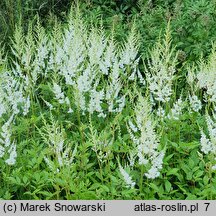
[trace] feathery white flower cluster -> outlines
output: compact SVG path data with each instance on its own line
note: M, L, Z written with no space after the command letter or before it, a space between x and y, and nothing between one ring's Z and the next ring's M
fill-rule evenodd
M103 110L101 106L102 101L104 98L104 92L103 90L99 91L96 91L96 89L92 89L90 93L90 98L88 112L89 110L89 113L93 114L94 111L98 112L100 114L97 116L101 117L105 117L106 116L103 112Z
M151 163L152 167L148 172L146 175L149 178L156 178L159 174L159 170L161 169L162 165L162 161L164 154L164 153L158 151L159 144L159 140L154 128L154 123L150 114L151 110L151 108L147 100L142 97L143 96L139 96L139 100L137 105L135 108L135 117L136 127L130 120L129 123L128 130L131 138L135 144L136 152L139 162L140 165L145 165Z
M150 91L151 95L155 101L162 102L162 103L169 102L173 92L172 88L172 84L175 77L175 72L176 72L175 68L177 60L177 56L173 56L173 49L171 49L171 39L170 35L169 28L168 28L166 33L164 42L163 44L159 42L151 52L150 59L145 67L146 78L148 83L148 87Z
M170 112L167 117L170 119L178 120L181 115L182 115L182 111L184 107L184 103L180 97L174 104L171 110L170 111Z
M106 88L106 98L108 105L108 111L111 112L121 112L125 104L125 97L124 95L120 96L120 93L122 86L120 82L120 70L121 72L120 64L116 58L115 57L115 61L113 63L113 67L111 68L111 72L109 78L109 83Z
M3 156L7 153L6 152L9 154L9 158L5 161L8 165L14 165L16 161L16 157L17 157L15 141L14 140L11 144L11 134L10 127L13 121L14 117L14 115L11 115L7 122L4 123L1 129L2 130L1 134L0 143L0 158L5 157Z
M211 102L216 102L216 64L215 65L216 57L216 53L213 49L212 53L209 58L207 63L201 62L198 74L197 73L197 78L198 82L197 83L197 87L200 89L204 89L206 92L206 98Z
M127 41L124 45L124 47L120 55L121 58L120 63L121 68L123 68L125 64L126 65L132 65L135 72L136 70L136 66L138 63L139 59L135 59L137 58L138 50L138 45L136 32L134 28L133 27Z
M191 107L193 111L198 112L202 109L202 103L201 102L196 95L190 96L189 94L189 98L190 106Z
M14 57L12 70L15 77L20 80L20 84L21 82L24 90L27 91L32 90L35 86L40 73L43 71L39 65L43 63L42 62L38 62L38 57L42 54L37 52L35 48L40 46L38 42L37 44L33 36L32 27L30 26L28 30L27 36L26 34L25 36L21 27L17 27L14 34L12 50Z
M150 91L153 97L156 101L166 103L164 102L169 102L172 94L172 82L174 78L174 71L172 68L170 71L163 66L160 66L158 70L154 70L156 69L152 67L147 73L146 75L147 83L148 81Z
M109 158L111 151L111 147L113 144L113 138L110 138L110 132L106 129L105 129L99 133L98 132L92 125L93 124L90 124L90 128L91 134L90 138L92 143L93 144L92 149L96 154L99 162L102 163L106 163Z
M21 82L17 72L15 71L11 71L3 70L3 71L0 75L0 119L3 115L8 116L10 116L7 121L3 124L1 128L0 149L0 158L5 157L9 154L9 158L4 161L9 165L13 165L15 164L17 155L16 150L16 146L15 141L11 142L11 127L13 124L15 116L19 114L26 115L28 114L30 107L30 98L29 96L25 97L25 93L22 82Z
M132 70L135 73L142 78L140 72L137 71L138 60L137 58L138 50L135 33L131 33L123 49L119 52L112 38L105 37L103 32L92 29L90 32L84 25L81 20L70 18L68 27L64 31L57 35L53 32L51 39L47 41L48 36L43 40L41 39L37 49L47 46L48 51L52 47L52 51L45 52L44 58L48 58L45 70L52 70L63 76L66 86L66 89L64 84L64 90L70 89L74 98L73 102L84 114L87 110L90 114L97 113L99 117L106 117L108 112L120 113L125 105L125 96L122 90L122 79L121 73L127 77ZM54 85L54 89L55 96L59 103L63 104L65 100L65 95L60 86ZM109 106L102 106L106 104Z
M106 37L102 30L99 31L93 28L91 30L86 27L82 21L81 17L78 18L71 14L68 21L68 26L62 30L57 24L53 31L48 34L41 26L38 21L36 28L36 37L33 37L32 28L30 25L27 35L24 35L21 27L16 29L13 42L12 51L15 57L12 71L15 77L19 78L23 92L28 96L25 99L24 115L26 115L30 105L29 92L34 94L39 78L50 79L54 73L56 78L64 77L64 81L54 83L53 90L55 97L60 104L65 104L69 106L69 112L73 111L71 107L75 104L82 113L89 112L92 114L97 113L99 117L105 117L108 112L120 113L125 105L125 96L122 90L122 74L124 74L124 79L132 74L138 76L140 80L144 82L141 74L137 69L139 59L137 59L138 49L135 30L133 29L122 49L118 49L112 38ZM0 114L5 112L4 103L0 108ZM22 100L21 95L16 95L16 100ZM69 91L73 100L65 93ZM60 83L64 84L64 88L61 88ZM50 101L46 99L47 103L52 105ZM17 94L22 92L18 90Z
M154 179L158 177L159 177L160 173L160 172L158 171L162 169L163 159L165 154L164 151L159 152L161 153L157 153L157 155L153 157L152 162L152 167L147 171L149 172L145 173L146 177L150 179Z
M160 106L157 110L156 114L159 118L164 119L166 116L165 110L161 107Z
M206 115L206 119L207 125L209 136L209 138L208 139L206 135L201 129L201 137L200 141L201 145L201 151L206 154L213 154L215 157L216 159L216 117L213 113L213 118L211 118L207 113ZM216 163L216 160L215 161Z
M0 118L10 116L6 122L1 126L0 143L0 158L10 156L4 161L9 165L14 165L16 162L16 158L17 156L15 140L11 142L11 127L14 122L15 116L20 114L24 115L24 116L28 114L30 107L30 98L27 94L27 97L22 83L18 73L14 70L9 71L4 68L0 75Z
M57 122L55 122L52 118L51 124L49 124L45 123L45 126L40 130L39 128L39 132L44 140L48 145L49 151L48 155L44 157L44 159L47 164L52 171L57 172L63 167L66 166L70 166L73 162L77 150L76 146L72 152L71 147L71 146L65 144L64 134L63 129L59 126ZM50 156L54 156L57 160L58 161L54 161L48 157Z
M4 100L2 104L0 106L0 116L5 113L9 110L11 109L14 115L15 114L19 114L21 111L23 115L26 115L28 113L30 106L30 100L29 96L25 97L24 96L24 91L21 83L15 79L17 78L12 75L12 74L8 72L4 72L0 77L1 81L1 90L0 92L1 100Z
M53 92L55 95L56 100L61 104L66 104L69 108L68 113L72 113L73 111L71 107L69 98L67 96L66 98L64 94L61 89L61 88L58 84L54 83L53 86ZM49 102L45 101L46 105L52 109L53 109L53 107Z
M119 170L121 174L122 175L127 187L130 188L134 188L135 184L135 183L132 179L131 177L125 170L121 165L119 162Z
M199 101L198 95L197 97L196 93L199 89L200 88L197 83L198 83L197 76L196 71L195 73L195 68L193 67L189 68L188 69L187 81L191 89L191 95L190 92L188 97L189 99L189 103L190 107L189 108L189 112L193 111L195 112L199 112L202 108L202 103L200 99Z

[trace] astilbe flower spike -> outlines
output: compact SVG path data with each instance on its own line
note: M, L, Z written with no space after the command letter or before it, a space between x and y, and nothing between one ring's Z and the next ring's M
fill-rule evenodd
M200 137L201 151L205 154L210 154L214 156L215 159L216 157L216 117L214 113L212 119L206 112L206 119L207 127L209 135L207 138L207 136L203 131L202 129L201 132L201 139ZM215 170L216 164L211 168ZM214 163L216 162L215 160Z
M155 49L152 49L150 53L150 59L149 57L148 62L145 66L145 72L149 90L150 90L151 97L157 102L161 103L165 103L169 102L173 93L172 84L173 86L173 81L175 77L176 69L175 69L177 62L177 54L175 55L173 54L174 50L171 46L171 38L169 26L168 25L165 36L165 40L163 42L159 41L154 48Z
M151 113L151 108L149 102L144 98L140 95L139 94L139 99L137 104L135 108L135 112L134 123L131 121L128 122L128 131L133 142L136 154L136 156L138 159L138 163L141 165L146 166L147 164L151 164L151 168L145 174L147 178L151 178L153 179L159 176L159 171L162 167L163 159L164 155L164 151L158 151L159 143L159 138L155 131L155 123L150 113Z

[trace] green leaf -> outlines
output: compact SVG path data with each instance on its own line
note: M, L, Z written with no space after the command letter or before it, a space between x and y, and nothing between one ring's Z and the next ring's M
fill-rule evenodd
M101 187L105 192L109 193L110 192L109 188L105 185L101 185Z
M209 177L208 176L204 176L203 181L204 185L207 185L209 181Z
M165 188L167 192L170 192L172 186L170 182L167 180L165 180Z
M203 175L204 171L200 170L197 170L194 174L194 178L198 178Z
M197 198L197 196L193 194L188 194L188 197L187 195L186 200L196 200Z
M164 158L164 163L169 161L174 155L175 154L169 154L168 156Z
M155 192L158 192L159 190L159 188L157 187L158 186L153 183L151 183L149 184L152 189L154 189Z
M188 160L188 164L191 169L193 168L195 164L193 160L191 158Z
M22 179L24 184L27 185L28 183L28 179L25 175L23 178L24 179Z
M169 170L166 175L169 176L169 175L173 175L178 176L178 174L179 168L174 168L170 170Z
M186 179L188 180L192 180L192 172L188 172L186 175Z

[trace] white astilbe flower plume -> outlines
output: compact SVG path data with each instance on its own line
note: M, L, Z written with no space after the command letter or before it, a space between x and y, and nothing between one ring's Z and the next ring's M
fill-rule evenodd
M68 97L65 97L64 93L61 89L61 88L58 84L54 83L53 86L53 92L55 95L56 100L61 104L66 104L69 108L68 113L72 113L74 111L71 108L70 101ZM51 104L46 101L45 103L51 108L52 108L52 104Z
M131 121L128 122L128 129L130 136L133 141L137 156L139 164L142 165L146 165L150 163L152 167L148 172L146 175L149 178L153 178L158 177L159 173L159 171L162 167L162 161L164 154L165 153L159 152L158 153L159 142L159 138L155 131L155 123L150 113L151 113L151 108L148 101L144 98L141 96L139 96L138 104L136 105L135 110L135 118L134 120L135 124Z
M92 114L94 111L98 112L100 116L104 116L105 118L105 116L102 109L101 105L102 101L104 98L104 90L98 91L97 91L94 89L93 88L90 94L90 98L88 111Z
M184 107L184 101L183 103L182 98L179 98L173 105L173 106L170 111L170 112L167 117L170 119L178 120L181 115L182 115L182 111Z
M134 188L135 184L135 183L132 179L131 177L125 170L121 165L119 162L119 170L128 188Z
M121 112L124 107L125 103L125 97L124 95L120 95L120 93L122 86L120 82L120 63L119 63L117 58L115 58L113 63L113 67L111 68L111 72L109 78L109 82L106 88L106 99L109 106L108 109L109 112ZM117 108L116 106L117 104Z
M24 91L22 83L12 74L14 73L8 72L7 71L0 75L0 79L4 80L2 81L1 82L2 92L0 92L1 95L4 100L3 104L1 105L0 106L1 108L0 109L2 114L6 112L5 108L9 109L12 109L12 111L14 114L18 114L22 112L23 115L26 115L28 113L30 106L30 100L29 96L25 97L25 91Z
M207 154L212 151L213 147L212 149L212 144L209 139L208 139L203 131L201 131L201 140L200 138L201 146L201 151L205 153L206 154Z
M8 152L10 156L9 157L5 162L9 165L14 165L16 162L17 153L16 152L16 146L14 142L13 142L10 147L8 151Z
M148 64L146 65L145 66L145 70L146 78L148 83L148 87L155 101L161 102L166 103L164 102L169 102L171 97L173 93L172 84L173 86L173 81L175 77L175 71L176 73L175 67L177 63L177 55L173 56L174 51L171 47L171 40L169 26L168 26L165 37L164 43L158 42L158 43L155 47L150 53L150 60L148 60Z
M17 155L16 150L16 146L15 141L11 142L11 126L13 122L14 118L14 114L12 115L11 115L9 119L5 122L1 128L0 149L0 158L1 158L7 153L9 154L9 158L4 161L9 165L13 165L15 164Z
M138 50L136 35L134 28L123 46L122 50L119 50L112 37L106 37L102 29L99 30L94 28L88 29L80 19L80 21L71 15L68 25L58 38L54 33L52 40L45 41L41 40L40 47L44 44L49 47L53 47L53 52L49 52L49 57L47 65L49 71L52 70L58 73L64 80L64 88L58 84L54 84L53 89L56 98L60 104L65 104L66 90L70 89L70 90L74 105L83 113L89 112L90 114L97 113L99 117L106 117L109 112L114 113L119 113L124 109L126 99L122 90L124 87L122 84L123 77L119 75L124 73L126 77L132 73L137 75L142 83L144 80L140 72L137 70L139 58L137 58ZM71 112L71 106L68 112ZM104 107L100 105L104 103ZM101 84L104 87L101 89Z
M60 170L62 167L66 166L70 166L73 162L77 149L77 145L72 152L72 150L70 144L66 144L64 130L59 126L57 122L54 121L53 117L51 117L51 122L49 125L44 118L44 122L45 126L38 130L43 139L45 144L47 144L47 148L49 149L48 153L44 158L45 161L49 167L50 168L54 171ZM51 161L53 160L49 157L51 156L57 160Z
M215 46L214 48L213 46L211 55L209 57L207 62L201 61L198 69L197 80L198 80L197 85L197 86L199 89L203 89L205 91L207 100L208 100L211 102L216 102L216 63L216 57Z
M163 151L161 151L161 152L157 154L157 155L153 157L152 163L152 167L149 169L147 173L145 173L146 177L150 179L154 179L158 177L159 177L160 173L159 170L162 169L163 160L164 156L165 155Z
M213 115L212 119L209 115L210 114L206 114L206 119L208 132L209 136L207 138L207 135L201 129L201 137L200 141L201 145L201 151L205 154L210 154L214 155L214 158L216 158L216 117L213 113ZM216 163L216 160L213 162Z
M191 107L193 111L198 112L199 112L200 109L201 111L202 106L202 102L200 101L196 95L190 96L189 94L189 98L190 106Z
M161 119L165 118L165 110L161 107L159 107L156 113L158 117L162 118Z

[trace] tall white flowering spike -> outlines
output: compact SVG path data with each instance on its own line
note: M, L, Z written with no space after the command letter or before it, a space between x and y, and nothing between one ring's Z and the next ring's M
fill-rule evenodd
M170 112L167 117L170 119L178 120L181 115L182 115L182 111L184 107L184 103L180 97L173 105L173 106L170 111Z
M56 101L57 99L59 103L62 104L64 103L65 99L64 93L62 92L61 88L58 84L54 83L53 86L53 91L55 95L56 99Z
M1 118L3 114L7 112L8 107L6 102L5 97L6 96L4 90L3 92L3 88L1 84L0 85L0 116Z
M201 137L200 141L201 145L201 151L205 153L206 154L207 154L212 151L213 148L212 145L211 141L207 138L203 131L201 131Z
M160 118L162 119L165 118L165 110L161 107L160 106L157 110L156 115Z
M213 154L215 158L216 158L216 117L214 114L212 118L207 114L206 115L206 119L207 125L209 136L208 136L209 138L208 139L206 135L201 129L201 137L200 141L201 145L201 151L205 154ZM216 159L215 160L214 162L216 163Z
M177 55L173 55L174 49L171 48L171 38L170 33L169 26L168 26L165 37L165 39L162 44L160 41L159 41L154 48L150 53L150 60L149 60L147 65L145 65L145 70L146 78L148 83L148 87L152 95L154 100L160 102L164 103L169 102L171 97L173 93L173 91L172 87L175 76L176 69L175 69L177 62Z
M23 110L23 114L24 116L28 114L30 107L30 96L28 96L25 101L24 103Z
M209 57L207 62L201 61L199 67L197 77L197 81L198 79L197 85L199 89L203 89L205 91L207 100L208 100L211 102L216 102L216 63L216 57L215 46L214 48L213 46L211 55Z
M107 45L107 41L104 36L102 31L98 32L92 31L91 32L88 39L88 53L89 61L91 65L98 65L100 62L104 53L105 49Z
M121 165L119 162L119 170L128 188L134 188L135 184L135 183L132 179L131 177L125 170Z
M196 95L190 96L189 94L189 100L191 109L196 112L199 112L200 111L202 107L202 103L198 98Z
M160 171L162 168L163 161L164 155L165 155L163 151L157 154L157 155L153 157L152 163L152 167L149 169L147 173L145 173L146 177L150 179L154 179L158 177L159 177L160 173Z
M127 123L129 124L128 129L130 136L133 141L136 152L136 156L140 165L144 165L151 164L152 168L150 169L146 175L147 177L152 178L157 177L160 169L161 169L162 165L162 161L164 154L163 152L158 152L159 142L159 138L155 131L155 123L152 117L151 112L151 108L148 101L146 99L139 95L139 99L137 104L135 108L135 113L134 124L131 120Z
M30 103L30 101L28 101L28 97L26 98L25 99L24 93L23 86L15 76L10 72L4 72L4 73L0 75L1 82L2 94L3 95L1 95L4 100L2 107L2 112L5 113L4 109L7 108L12 109L12 112L15 114L19 114L22 109L25 109L26 104Z
M0 158L1 158L7 154L9 155L9 157L5 162L9 165L13 165L15 164L17 155L16 150L16 146L15 141L11 142L11 126L14 119L14 115L11 115L9 119L5 122L1 128L0 141Z
M8 151L8 152L10 156L9 157L5 162L9 165L14 165L16 162L17 152L16 151L16 147L15 143L12 143Z
M72 112L73 112L70 105L70 101L68 97L65 97L64 92L62 92L61 88L58 84L54 83L53 86L53 92L55 95L56 101L57 99L60 104L65 104L69 107L69 111ZM46 102L45 102L50 108L52 105Z
M108 104L108 111L111 112L121 112L125 104L125 96L120 94L122 87L120 80L120 64L117 58L117 56L114 60L111 70L109 78L109 82L106 88L106 100Z
M112 67L113 63L115 59L116 53L116 48L114 43L113 40L109 40L111 41L107 41L107 46L106 46L102 57L99 63L99 67L101 71L104 75L108 75L111 67Z
M101 106L101 104L104 98L104 90L98 91L97 91L94 89L93 88L90 94L89 108L88 109L89 113L91 113L91 115L94 111L98 112L98 113L103 115L103 110Z
M49 167L52 171L60 170L62 167L71 165L73 162L73 160L77 150L76 146L72 152L72 150L70 145L66 143L64 130L60 127L58 123L54 121L53 116L51 119L51 123L49 124L44 120L44 127L41 128L43 129L38 129L40 134L42 137L44 141L48 146L49 152L44 158L45 161ZM51 157L53 157L57 160L52 161Z
M121 58L120 63L121 67L124 67L124 65L132 65L136 63L135 60L137 59L138 51L138 47L137 34L135 30L134 25L129 36L125 44L121 54Z

